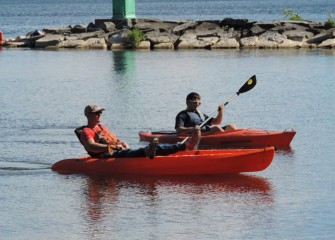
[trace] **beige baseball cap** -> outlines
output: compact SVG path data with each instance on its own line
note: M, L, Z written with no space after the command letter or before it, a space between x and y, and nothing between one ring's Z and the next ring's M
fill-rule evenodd
M99 105L93 104L89 104L91 105L87 105L84 110L84 114L87 115L91 113L95 113L100 111L104 111L105 109L98 106Z

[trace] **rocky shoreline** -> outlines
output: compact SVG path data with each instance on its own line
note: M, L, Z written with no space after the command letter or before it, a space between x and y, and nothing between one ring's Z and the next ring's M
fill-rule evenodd
M87 25L80 25L64 27L56 27L46 28L41 31L36 30L27 34L26 36L20 36L15 39L6 39L3 46L8 47L17 47L51 49L67 48L100 49L107 49L111 50L126 49L144 49L148 50L161 49L169 49L173 50L184 49L201 49L260 48L278 49L287 48L335 48L335 28L329 27L323 23L310 21L286 21L282 20L274 21L250 21L246 19L238 19L226 18L222 20L194 21L167 21L156 19L133 19L120 21L111 19L96 19L95 22ZM144 34L144 39L135 44L128 34L134 29L138 29Z

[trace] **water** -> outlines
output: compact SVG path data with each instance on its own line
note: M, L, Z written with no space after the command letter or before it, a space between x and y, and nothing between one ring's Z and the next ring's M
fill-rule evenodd
M0 51L1 89L0 142L1 214L0 227L3 239L124 239L264 239L271 235L271 239L332 239L334 235L334 169L334 93L335 50L286 50L162 51L143 52L81 51L52 51L12 50ZM272 164L263 172L236 176L159 178L119 178L99 179L78 175L60 175L51 171L49 166L61 159L83 155L84 151L73 133L74 128L85 123L83 107L93 101L107 108L103 116L105 123L123 139L135 147L144 146L138 140L137 133L141 130L173 129L175 113L184 108L185 95L191 91L198 91L203 97L202 109L210 112L227 99L253 74L257 75L258 83L254 89L240 96L226 107L225 122L234 122L241 127L254 127L277 130L291 128L298 132L289 149L278 151Z
M330 49L306 50L245 50L135 51L117 52L98 50L64 50L54 51L19 49L0 49L0 193L0 225L1 239L268 239L334 239L335 222L334 163L335 144L333 123L335 118L334 99L335 51ZM255 73L258 80L256 87L249 92L240 95L225 108L224 123L234 122L239 126L273 130L294 129L298 131L289 149L278 150L273 162L264 172L212 177L157 177L153 178L127 177L94 178L81 175L60 175L50 170L51 165L58 160L86 154L73 133L75 127L85 124L84 106L93 102L106 107L102 120L121 138L134 147L145 146L137 139L139 130L172 130L175 115L185 107L185 96L192 91L200 92L203 99L201 109L207 113L213 113L218 104L226 101ZM0 26L14 36L45 26L74 24L110 16L109 1L95 1L94 8L88 1L68 2L30 1L30 5L17 0L4 2L0 0ZM149 1L137 1L137 17L163 17L163 9L168 19L173 18L218 19L222 15L218 6L209 15L197 11L205 11L200 1L191 1L197 8L189 12L180 6L190 5L188 1L151 1L150 7L156 5L155 11L140 6L149 6ZM249 18L255 12L263 12L254 18L265 19L277 18L258 5L278 6L279 10L267 8L279 13L286 3L282 1L234 1L235 5L228 10L237 13L231 17ZM305 16L314 5L313 14L320 20L332 5L332 1L293 1L289 7ZM208 1L206 6L229 3L229 1ZM298 10L292 6L301 6Z
M212 0L208 1L198 0L174 0L170 1L162 0L136 0L136 16L139 18L156 18L168 20L206 20L210 19L219 20L229 17L234 18L246 18L252 21L257 20L281 20L285 17L283 13L284 9L289 9L298 13L305 19L324 22L327 20L329 12L335 14L335 5L333 0L296 0L292 1L280 0L275 1L271 0ZM97 0L93 1L85 0L59 0L55 1L49 0L32 0L28 1L18 0L0 0L0 28L5 34L5 38L13 38L24 35L31 31L53 26L64 26L82 24L87 24L97 19L112 18L112 0Z

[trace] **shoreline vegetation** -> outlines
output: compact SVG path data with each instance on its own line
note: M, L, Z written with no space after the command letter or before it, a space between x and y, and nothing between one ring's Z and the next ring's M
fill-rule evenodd
M4 47L12 48L61 49L79 48L84 49L106 49L110 50L133 49L153 50L158 49L168 49L172 50L185 49L242 49L259 48L263 49L302 48L335 48L335 25L331 13L326 23L304 20L296 13L287 9L285 13L288 20L262 21L250 21L247 19L240 19L226 18L222 20L182 21L172 21L156 19L129 19L125 20L105 19L97 19L87 25L79 25L63 27L52 27L41 30L35 30L23 36L19 36L14 39L6 39L3 44Z

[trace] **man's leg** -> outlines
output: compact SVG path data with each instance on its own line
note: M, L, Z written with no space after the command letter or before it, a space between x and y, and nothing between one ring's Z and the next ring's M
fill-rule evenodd
M149 157L152 159L156 155L163 156L178 152L179 151L185 150L186 146L187 145L183 144L178 143L176 144L158 144L155 150L156 151L155 153L151 152L149 156L147 151L149 146L147 147L136 149L135 150L131 149L127 149L118 151L114 151L110 156L105 156L107 157L120 158L124 158L145 157Z

